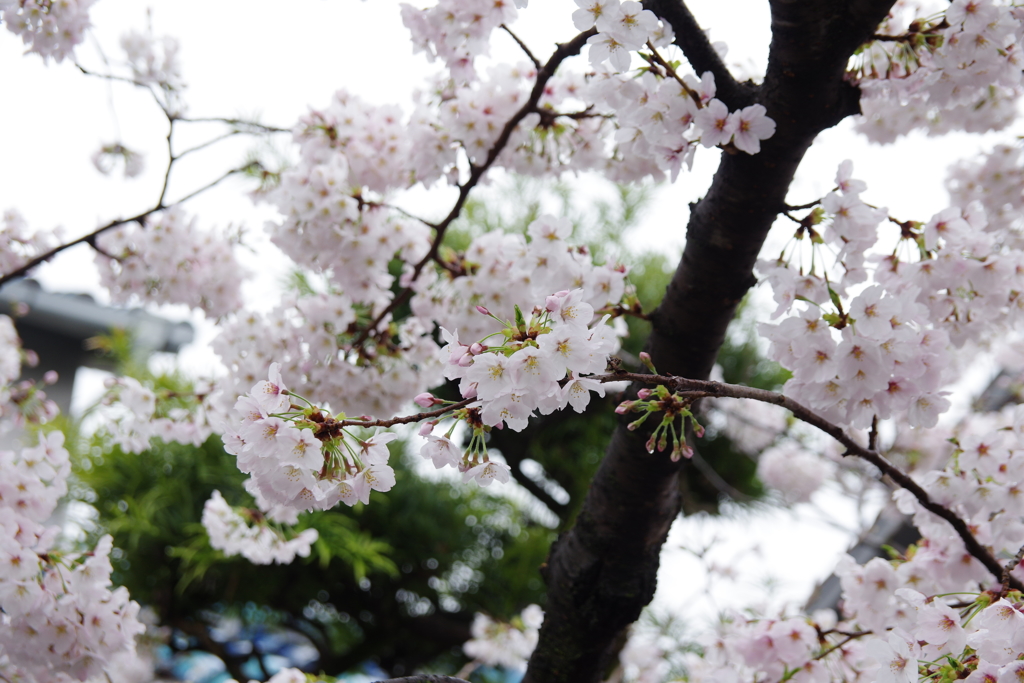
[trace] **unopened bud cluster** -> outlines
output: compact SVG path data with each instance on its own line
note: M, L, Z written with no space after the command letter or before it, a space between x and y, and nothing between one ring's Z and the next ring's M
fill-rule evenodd
M677 461L684 457L689 458L693 457L693 449L686 443L686 427L688 421L698 439L704 435L704 429L697 421L690 409L691 400L660 385L652 389L641 389L636 400L623 401L616 409L618 414L640 413L640 417L630 423L627 427L631 432L637 429L653 414L662 413L661 421L646 442L646 448L649 453L664 452L671 445L671 460Z

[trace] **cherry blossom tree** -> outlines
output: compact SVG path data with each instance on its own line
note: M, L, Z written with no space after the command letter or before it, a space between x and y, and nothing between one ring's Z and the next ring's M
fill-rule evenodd
M893 498L924 535L914 550L893 562L842 563L843 615L731 615L690 664L690 678L823 681L832 678L1008 680L1021 675L1024 532L1020 492L1024 411L945 426L951 388L981 348L1014 347L1024 292L1019 147L1003 145L950 171L951 203L928 216L896 217L875 203L886 198L838 158L833 191L807 202L790 198L790 186L816 135L852 116L867 139L885 143L909 132L1004 131L1015 121L1020 90L1024 8L1001 0L957 0L931 7L877 0L770 2L772 39L766 72L747 82L735 77L682 0L580 0L555 51L539 55L513 31L527 0L441 0L434 6L401 8L415 47L441 69L410 112L370 104L343 89L291 128L298 161L284 168L253 159L227 173L253 177L254 196L279 212L267 229L272 241L308 279L302 296L287 295L266 315L245 310L239 294L238 235L216 234L187 214L188 200L221 181L174 199L167 190L177 160L211 143L178 150L174 130L190 125L174 40L136 32L123 39L124 70L81 69L82 73L147 89L168 121L165 183L151 208L73 239L27 225L15 210L4 215L1 285L76 244L91 244L103 282L117 302L188 303L217 321L224 376L184 397L122 377L108 387L107 427L126 451L143 451L152 439L198 443L216 432L243 472L261 513L245 517L214 494L203 518L212 546L259 562L286 562L309 553L316 531L288 532L301 512L372 503L397 485L388 447L401 425L417 425L423 459L483 486L501 486L513 473L488 447L495 430L518 432L556 411L581 411L608 392L625 392L615 411L622 416L573 525L557 539L542 570L549 591L542 615L532 606L510 627L480 621L466 650L471 657L527 666L524 681L601 681L620 661L635 668L637 645L623 647L626 631L653 597L661 549L684 503L678 480L693 466L712 413L737 400L777 407L838 444L831 465L857 457L898 488ZM136 604L109 583L108 541L82 556L60 554L46 521L69 475L62 443L52 432L24 449L0 455L15 475L0 485L4 678L85 679L111 666L139 632ZM499 169L539 177L594 171L620 182L675 180L712 146L723 151L712 185L689 212L685 250L659 307L644 312L630 289L626 268L572 244L572 223L554 214L538 216L524 234L486 233L457 251L444 242L474 191ZM759 276L770 286L778 309L759 326L769 357L793 373L780 392L712 380L715 360L738 307ZM1 21L42 59L72 59L88 25L89 1L0 0ZM16 381L24 354L5 316L3 419L11 424L48 424L54 415L41 387ZM819 484L829 466L784 439L762 457L761 477L798 501ZM458 190L446 215L429 221L399 200L404 190L443 184ZM617 356L628 315L646 318L652 331L635 363ZM96 152L97 169L139 172L138 155L116 142ZM513 37L525 56L519 64L487 63L489 41L499 31ZM282 129L223 117L226 136L282 133ZM780 255L761 253L772 227L795 233ZM897 457L914 449L927 454L913 462Z

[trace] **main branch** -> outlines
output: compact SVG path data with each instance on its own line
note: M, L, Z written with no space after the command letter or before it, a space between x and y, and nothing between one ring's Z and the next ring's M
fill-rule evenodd
M644 384L661 385L689 397L719 397L755 400L780 406L788 410L798 419L826 433L844 446L847 455L854 455L871 463L901 487L909 491L925 509L948 522L954 529L963 542L968 552L980 562L999 581L1005 581L1016 590L1024 591L1024 584L1010 575L994 556L971 532L967 523L951 509L934 501L921 486L872 447L862 447L839 426L824 418L802 404L780 393L739 385L669 376L625 373L616 373L593 378L602 381L609 382L626 380ZM1019 557L1013 567L1020 563Z

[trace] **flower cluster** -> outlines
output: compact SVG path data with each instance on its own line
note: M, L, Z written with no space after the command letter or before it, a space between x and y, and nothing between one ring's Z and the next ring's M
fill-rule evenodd
M758 459L757 475L759 479L772 488L780 492L786 502L798 503L809 501L812 494L820 488L829 472L829 468L823 459L790 442L765 450Z
M0 451L0 467L5 474L0 484L0 654L22 675L28 675L40 682L87 678L100 674L113 656L134 649L134 637L145 629L137 620L139 606L130 600L124 587L111 591L110 536L104 537L93 551L82 555L65 555L53 548L60 527L44 525L67 490L66 481L71 466L60 431L41 436L38 445L18 452Z
M763 105L755 104L732 112L715 96L716 88L713 74L705 72L700 80L689 74L679 78L658 78L649 70L638 79L629 74L600 73L588 90L588 96L615 114L618 126L615 136L617 153L628 159L647 160L675 180L684 165L691 167L697 143L707 148L730 145L749 154L759 153L761 141L772 137L776 127Z
M467 345L460 341L458 332L443 331L447 345L442 351L447 357L446 378L459 381L463 397L479 399L482 424L491 427L505 425L516 431L522 430L536 410L546 414L570 405L581 413L589 403L591 390L604 396L604 388L599 382L585 377L605 369L608 356L617 345L613 330L603 319L593 323L594 308L584 301L582 289L557 292L548 297L543 307L536 307L528 320L515 305L515 322L505 321L499 344L485 345L489 337Z
M71 55L75 47L82 42L85 31L90 27L88 12L95 0L0 0L0 21L13 33L20 36L30 52L34 52L42 56L45 62L52 57L58 62Z
M439 58L444 61L454 80L461 82L473 80L475 76L474 61L476 57L487 54L491 32L503 24L511 24L518 16L517 8L526 7L528 0L440 0L437 5L420 11L407 4L402 4L402 21L411 32L416 52L424 52L431 61Z
M203 310L213 318L241 308L240 282L245 273L236 260L231 242L212 233L198 230L195 219L190 221L180 209L174 208L162 213L145 227L127 224L104 233L97 239L98 249L95 259L100 272L101 282L110 291L114 301L122 303L134 298L151 303L183 303Z
M166 442L175 442L200 446L212 433L207 421L205 407L195 396L207 393L199 390L185 396L174 396L172 392L152 390L130 376L107 378L106 383L107 390L102 400L101 413L104 419L104 430L111 435L113 442L126 453L141 453L149 448L151 439L156 437Z
M0 422L0 434L4 434L12 427L19 427L28 424L44 424L52 420L58 413L58 406L46 396L39 383L30 379L16 381L21 373L23 359L28 366L33 366L39 361L34 351L21 349L21 341L11 318L0 314L0 418L7 418ZM57 380L57 373L53 371L45 372L42 384L54 384Z
M60 242L61 230L51 231L30 229L23 217L14 209L4 212L2 222L0 226L0 274L7 274L23 266L31 260L57 246Z
M305 529L291 539L286 538L280 529L271 526L266 517L257 511L245 509L240 511L233 508L225 501L219 491L215 490L209 500L205 503L201 521L209 537L211 546L229 556L240 554L254 564L290 564L296 556L308 557L312 545L319 537L317 529Z
M499 666L514 670L524 670L527 662L537 643L539 629L543 621L543 610L536 604L527 606L511 623L497 621L481 613L476 613L471 629L472 639L463 644L463 650L467 656L479 663L492 666Z
M271 364L268 380L261 381L235 403L235 413L242 418L229 426L223 437L226 450L237 457L240 471L251 475L254 487L268 503L302 510L329 509L341 501L351 506L357 502L368 503L370 490L389 491L395 483L394 470L387 464L390 455L387 444L398 436L393 433L381 433L364 440L354 436L341 426L344 415L333 417L299 396L287 391L282 381L279 364Z
M354 415L393 415L409 402L409 398L442 381L441 364L437 359L438 347L420 320L413 318L400 323L382 324L384 334L370 337L357 348L353 343L360 333L354 322L357 314L361 317L365 310L343 294L332 292L301 297L264 315L250 313L223 324L221 333L214 341L213 348L231 372L217 383L221 400L215 401L216 412L221 415L232 414L234 398L244 393L265 374L272 361L280 363L280 372L288 385L303 385L304 395L316 404L330 403L335 410Z
M178 53L179 45L177 40L169 36L156 37L149 33L132 30L121 36L120 43L125 53L134 80L140 84L154 85L168 91L184 89L184 85Z
M21 373L21 356L20 339L11 318L5 315L0 315L0 387L5 388L19 377Z
M652 39L662 46L671 44L673 37L670 27L664 26L653 12L643 9L641 3L634 0L627 0L621 3L617 0L575 0L579 8L572 16L575 25L581 32L596 27L598 33L588 39L590 63L597 68L607 61L619 72L628 71L632 53L642 48Z
M1024 223L1024 160L1020 146L999 145L976 160L961 160L950 168L946 184L952 200L957 206L968 206L975 201L980 202L985 211L989 230L998 230L1010 239L1017 235L1011 229L1019 229Z
M1022 40L1024 36L1024 8L989 0L954 0L945 12L944 20L913 20L901 34L894 18L887 27L894 39L874 42L861 57L862 118L857 127L872 140L889 142L915 128L923 128L933 134L959 129L977 132L1003 128L1016 117L1015 104L1022 90Z
M980 203L950 207L925 222L888 220L899 227L895 234L896 247L887 255L865 257L879 240L879 224L887 217L885 210L869 207L860 196L865 184L850 177L851 166L844 164L836 178L838 187L798 224L796 249L774 261L760 261L758 267L771 284L779 307L774 314L792 313L778 325L762 324L760 333L771 341L769 355L794 373L785 390L831 420L865 429L876 415L880 419L906 414L911 425L931 427L949 406L941 387L956 378L950 348L986 342L1021 319L1022 303L1016 293L1022 291L1024 272L1017 266L1024 258L1024 245L1002 224L990 225ZM811 270L803 270L798 248L806 237L813 253ZM835 254L839 269L829 268L827 252Z
M144 158L142 154L128 148L120 143L103 144L92 156L91 160L95 168L103 175L109 175L117 165L123 164L124 168L123 172L125 178L134 178L140 175L144 168Z
M572 245L569 240L573 229L570 220L543 214L527 227L527 240L521 235L491 232L474 239L464 253L453 258L454 264L464 273L454 278L450 271L434 272L424 278L411 302L413 312L420 318L431 319L450 329L457 329L462 338L479 339L498 330L493 319L477 313L478 305L496 311L510 311L516 303L543 300L552 292L580 289L582 300L595 311L619 306L627 295L626 280L627 268L616 264L595 265L587 251Z

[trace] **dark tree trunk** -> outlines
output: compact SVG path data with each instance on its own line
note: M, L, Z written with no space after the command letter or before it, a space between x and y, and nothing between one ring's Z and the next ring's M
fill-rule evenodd
M719 91L732 109L756 102L764 105L778 126L775 135L763 143L760 154L723 154L720 166L704 199L691 206L685 251L661 305L653 314L653 329L647 347L659 372L700 379L707 378L738 304L755 281L752 268L768 231L785 204L786 194L800 161L818 133L859 112L859 90L843 79L851 53L871 36L894 0L772 0L772 39L767 72L762 86L734 83L680 0L648 0L647 6L673 23L678 43L699 71L714 70ZM544 571L549 597L539 643L530 662L524 683L589 683L602 680L621 645L625 631L654 596L661 549L681 506L677 477L681 463L671 463L666 453L648 454L644 446L648 433L630 432L619 425L574 527L557 539Z

